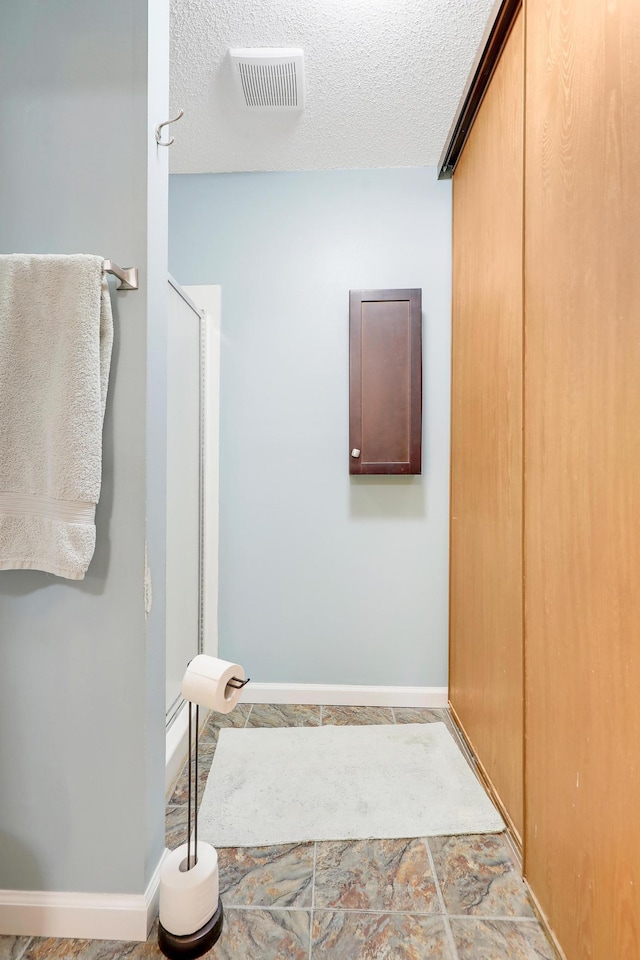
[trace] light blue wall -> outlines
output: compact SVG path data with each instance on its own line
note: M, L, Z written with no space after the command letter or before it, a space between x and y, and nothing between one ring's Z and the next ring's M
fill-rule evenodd
M140 268L141 290L114 294L115 341L104 432L103 490L97 512L97 550L84 582L72 582L29 570L0 572L0 888L89 892L143 893L163 851L164 761L164 444L162 420L165 320L158 291L166 292L166 151L156 151L152 124L167 115L168 3L126 0L45 3L35 0L0 5L0 253L95 253ZM156 598L149 618L145 618L144 590L145 540L148 544Z
M413 685L443 685L447 683L451 185L437 181L435 169L378 170L176 176L170 178L170 271L182 284L222 284L220 572L220 656L242 662L254 681ZM423 477L419 478L348 478L348 289L421 287L423 292L424 381Z

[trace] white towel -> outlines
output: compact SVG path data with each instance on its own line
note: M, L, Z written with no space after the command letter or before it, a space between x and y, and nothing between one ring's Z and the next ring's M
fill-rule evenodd
M4 255L0 257L0 569L36 569L77 581L84 577L95 548L95 507L100 495L102 464L102 431L113 336L111 305L101 257L86 255L54 256Z

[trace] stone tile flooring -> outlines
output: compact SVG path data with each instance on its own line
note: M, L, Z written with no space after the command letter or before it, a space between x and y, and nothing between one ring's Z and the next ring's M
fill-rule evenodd
M508 838L505 834L396 840L340 841L219 850L221 894L225 910L225 926L221 940L206 956L212 960L494 960L554 960L555 955L531 908ZM221 726L263 727L335 724L444 722L460 742L447 710L295 705L240 705L231 715L212 717L202 737L199 758L199 794L201 798ZM147 943L0 937L0 960L158 960L162 955L157 947L155 926ZM166 814L166 844L171 849L184 842L186 819L186 773L182 774L169 801Z

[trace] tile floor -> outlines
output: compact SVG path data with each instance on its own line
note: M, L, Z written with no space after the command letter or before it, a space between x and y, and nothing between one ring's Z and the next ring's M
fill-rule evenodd
M505 834L403 840L343 841L283 845L249 849L219 849L221 893L225 910L225 928L219 943L205 956L213 960L501 960L554 960L555 955L531 909L514 854ZM447 710L290 705L240 705L232 714L210 721L201 740L199 780L203 789L221 726L263 727L334 724L445 722L458 740ZM158 960L155 927L147 943L135 943L0 937L0 960ZM183 843L186 819L186 777L183 773L169 801L166 814L166 843L170 849Z

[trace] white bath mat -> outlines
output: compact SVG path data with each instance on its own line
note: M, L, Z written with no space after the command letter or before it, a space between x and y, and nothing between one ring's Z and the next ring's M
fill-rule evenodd
M222 728L199 814L199 838L219 847L240 847L322 840L416 837L501 832L506 827L443 723L426 724L239 729Z

